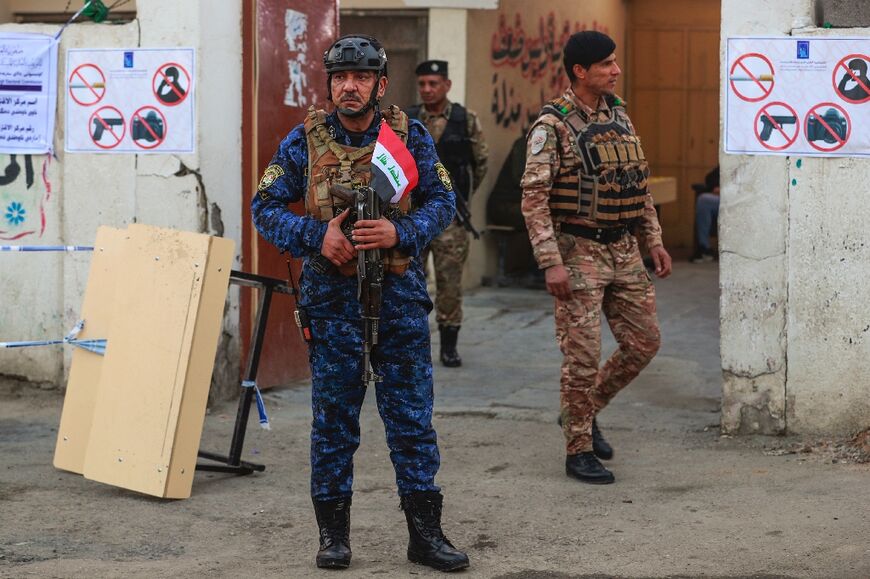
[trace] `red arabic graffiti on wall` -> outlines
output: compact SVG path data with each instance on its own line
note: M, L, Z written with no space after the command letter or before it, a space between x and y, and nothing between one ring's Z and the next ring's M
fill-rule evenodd
M546 17L540 16L536 34L525 30L521 13L515 12L512 26L508 26L508 16L500 13L498 29L493 33L490 50L491 64L498 70L493 74L491 110L498 125L507 128L521 122L525 126L535 119L543 103L559 95L567 85L567 78L563 72L562 49L572 33L590 29L608 33L608 28L594 20L590 26L587 22L565 20L558 26L555 13L551 11ZM517 78L516 71L520 73L522 81ZM537 91L528 85L537 85Z

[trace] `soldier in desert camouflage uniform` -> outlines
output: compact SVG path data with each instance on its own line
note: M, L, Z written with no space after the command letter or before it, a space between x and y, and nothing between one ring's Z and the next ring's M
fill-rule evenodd
M536 260L545 273L548 291L555 297L555 318L557 339L564 356L561 377L561 422L567 446L566 474L587 483L611 484L615 477L597 459L612 457L612 450L596 428L595 415L648 364L659 348L660 336L656 315L655 290L640 256L639 243L649 251L657 276L664 278L671 274L671 259L661 242L661 230L647 187L649 172L644 153L620 98L612 94L621 71L616 62L614 41L601 32L585 31L572 35L564 48L563 60L571 85L561 97L545 105L529 134L526 170L522 179L523 195L522 208ZM600 313L602 308L619 347L600 369Z
M472 111L446 98L452 84L448 77L448 62L440 60L429 60L419 64L415 71L418 78L418 88L423 104L407 108L408 115L423 122L433 137L439 157L451 174L455 195L461 196L468 206L472 194L486 176L488 150L477 115ZM455 218L450 226L431 242L436 280L436 318L439 328L441 349L440 358L444 366L455 367L462 365L456 347L462 319L462 272L469 253L469 233ZM422 256L424 264L428 253Z

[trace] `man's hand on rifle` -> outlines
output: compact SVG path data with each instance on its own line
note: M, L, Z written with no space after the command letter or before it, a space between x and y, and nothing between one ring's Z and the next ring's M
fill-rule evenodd
M355 223L352 236L355 243L356 250L389 249L395 246L398 242L398 235L394 224L389 220L384 217L377 220L359 220Z
M322 245L320 253L338 267L354 258L356 254L356 250L352 244L347 239L341 229L342 224L349 214L349 210L345 210L337 216L329 221Z

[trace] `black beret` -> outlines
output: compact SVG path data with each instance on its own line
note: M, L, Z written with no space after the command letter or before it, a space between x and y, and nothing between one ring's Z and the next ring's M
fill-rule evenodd
M588 30L572 34L566 43L563 53L564 64L569 76L573 78L571 71L574 64L579 64L586 68L609 57L615 51L616 43L606 34L596 31Z
M428 60L423 62L422 62L416 67L415 72L416 76L434 74L446 77L448 76L448 62L443 60Z

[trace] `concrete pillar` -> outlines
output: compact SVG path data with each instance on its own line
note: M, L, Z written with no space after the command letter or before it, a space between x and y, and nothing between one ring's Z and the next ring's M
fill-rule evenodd
M774 156L721 155L722 191L720 218L721 279L721 348L724 379L722 430L736 433L849 435L870 425L870 408L865 383L870 367L870 295L866 291L866 276L870 263L867 253L870 241L866 220L868 201L861 184L870 179L870 162L862 158L810 158ZM814 5L810 0L783 1L770 6L749 0L730 0L722 5L722 57L728 36L831 36L833 31L813 27ZM847 36L870 36L870 29L849 29ZM724 115L727 85L722 88Z

